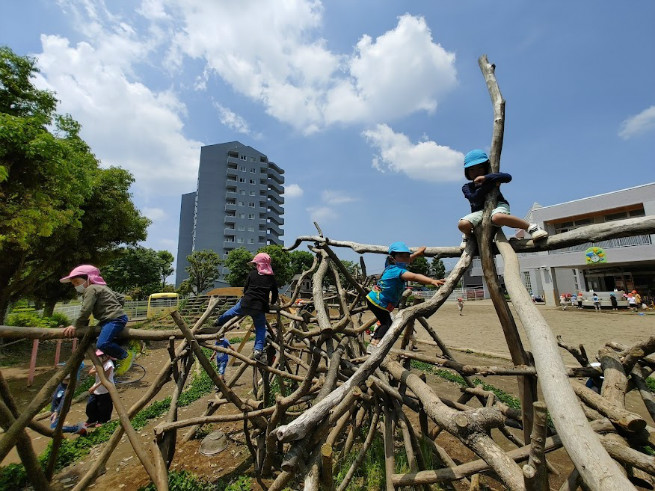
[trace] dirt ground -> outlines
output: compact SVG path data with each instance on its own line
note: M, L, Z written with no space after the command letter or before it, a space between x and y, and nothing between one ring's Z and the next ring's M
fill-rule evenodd
M457 361L480 365L507 365L509 355L498 319L490 301L466 302L463 315L459 315L455 304L448 302L430 320L446 344L454 350ZM655 331L655 314L640 315L623 311L596 313L590 310L581 311L569 308L565 311L545 306L538 306L540 311L556 334L561 334L565 343L576 346L583 343L591 359L605 342L612 341L630 345L649 338ZM177 446L172 468L189 471L213 481L221 477L235 477L252 472L248 451L244 444L241 422L213 426L227 433L229 443L228 448L214 457L208 457L199 453L200 440L192 440L187 444ZM105 467L107 472L96 481L93 489L114 489L135 490L147 484L149 480L125 436ZM33 387L27 389L26 384L29 355L21 362L9 367L2 366L4 361L0 356L0 366L20 406L25 406L52 373L53 350L46 347L40 351L39 367ZM138 362L146 368L146 376L138 383L118 387L123 403L128 407L139 398L168 358L165 343L152 343ZM101 450L101 446L93 449L89 455L61 472L55 479L55 489L69 489L78 480ZM561 475L551 477L551 489L557 489L572 470L572 466L564 450L549 454L549 461ZM455 439L444 433L439 436L438 443L445 447L457 463L469 460L475 457ZM428 375L428 382L440 397L455 400L460 396L459 386L433 375ZM179 420L202 415L211 394L179 410ZM486 378L485 382L516 395L516 378L495 376ZM627 403L627 408L643 415L651 425L655 424L650 418L638 395L630 393ZM138 432L143 445L151 445L153 437L152 428L161 421L162 416ZM84 402L75 405L67 419L69 423L85 421ZM48 439L30 432L36 453L42 452L47 445ZM248 376L244 376L237 391L245 395L249 392ZM435 353L434 347L426 343L419 343L420 351L427 354ZM14 449L1 465L19 461ZM562 350L563 358L568 365L575 366L576 362L570 355ZM169 383L156 398L163 399L173 390ZM496 440L507 449L514 447L501 436ZM417 333L419 340L429 340L428 334L421 329ZM519 323L520 333L527 350L530 345ZM228 379L236 368L229 367L226 375ZM233 409L226 407L218 412L233 413ZM178 434L178 442L186 432L184 428ZM489 480L488 484L497 489L498 485Z

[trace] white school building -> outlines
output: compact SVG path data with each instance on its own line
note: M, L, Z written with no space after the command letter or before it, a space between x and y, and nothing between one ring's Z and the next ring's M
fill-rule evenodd
M633 290L652 298L655 294L655 229L652 234L634 236L584 244L557 250L518 254L524 284L534 295L541 296L551 305L559 305L559 295L581 291L611 292L616 289L628 292ZM527 219L540 225L552 235L569 231L581 226L655 214L655 182L550 206L533 205ZM475 258L470 272L471 276L482 276L480 260ZM499 275L503 272L502 256L496 256L496 262ZM593 253L601 252L601 258Z

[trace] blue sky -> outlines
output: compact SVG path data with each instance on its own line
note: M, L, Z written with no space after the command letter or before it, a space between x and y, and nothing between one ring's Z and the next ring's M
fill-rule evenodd
M105 166L119 165L134 174L133 201L152 221L146 246L176 253L180 195L195 190L200 146L237 140L266 154L286 171L285 242L290 245L296 236L316 233L311 221L317 220L327 237L381 245L402 239L410 245L446 246L460 243L456 222L469 208L461 193L463 155L472 148L490 148L493 108L476 59L484 53L496 67L496 77L506 101L506 123L501 168L515 179L502 187L515 215L524 216L534 202L549 205L650 182L654 180L655 92L655 2L639 0L626 4L594 1L400 1L154 0L69 1L32 0L0 2L0 43L39 60L38 86L55 91L60 102L59 112L69 113L83 125L82 135ZM371 258L369 270L382 266L382 259Z

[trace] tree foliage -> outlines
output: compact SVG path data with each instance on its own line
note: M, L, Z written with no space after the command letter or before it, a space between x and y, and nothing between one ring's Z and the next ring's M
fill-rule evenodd
M411 262L408 269L414 273L421 274L429 277L431 273L430 269L430 265L425 257L421 256L418 256Z
M213 286L214 282L219 276L219 267L222 263L222 261L217 253L211 250L203 250L199 251L195 251L190 255L186 257L189 264L185 271L189 274L189 278L182 283L188 282L185 288L188 288L190 293L199 294L209 289Z
M271 258L271 263L276 280L277 283L280 287L289 283L294 275L293 271L291 267L290 257L290 253L281 246L279 245L268 245L258 250L258 253L261 252L267 253Z
M122 249L119 256L114 259L106 266L102 270L103 277L111 288L122 293L128 294L137 300L144 298L153 293L160 291L161 271L161 261L158 252L152 249L140 247L131 247Z
M249 272L252 267L248 263L254 258L251 252L242 247L229 251L224 263L224 266L229 269L229 273L225 277L225 281L232 286L239 287L243 287Z
M166 250L156 251L159 259L159 269L161 281L161 292L165 291L166 287L167 287L166 280L175 270L173 266L174 258L173 254Z
M293 275L300 274L305 271L309 269L312 265L314 260L314 255L309 252L308 251L293 251L289 254L290 260L290 264L292 271Z
M80 137L80 125L69 116L55 114L57 100L51 92L35 89L31 78L38 72L35 59L16 55L8 48L0 46L0 319L3 315L9 302L21 297L40 297L48 302L57 301L52 297L65 292L54 287L59 278L79 263L105 264L122 244L134 244L145 239L149 221L138 212L131 200L129 189L133 179L129 172L118 168L100 169L99 163L88 146Z
M441 279L445 278L446 269L443 261L439 258L436 257L432 259L431 268L432 276L437 279Z

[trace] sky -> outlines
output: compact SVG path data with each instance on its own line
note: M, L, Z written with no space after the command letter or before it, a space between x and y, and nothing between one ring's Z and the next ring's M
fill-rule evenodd
M470 209L462 194L464 154L473 148L490 149L494 110L477 59L485 53L496 66L497 82L506 101L505 135L500 169L513 175L513 181L501 188L515 215L525 216L535 201L546 206L654 181L655 103L655 1L637 0L626 4L591 0L538 2L519 1L365 0L209 0L4 0L0 2L0 44L38 59L37 87L56 92L59 113L69 113L82 124L81 134L103 165L126 168L134 175L133 201L152 222L144 246L176 253L181 195L195 190L201 146L237 140L262 152L285 171L284 242L290 246L298 235L316 235L315 220L328 238L371 244L387 244L401 239L411 246L454 246L461 241L456 222ZM382 268L383 257L366 257L369 273ZM356 260L356 254L339 250L342 259Z

